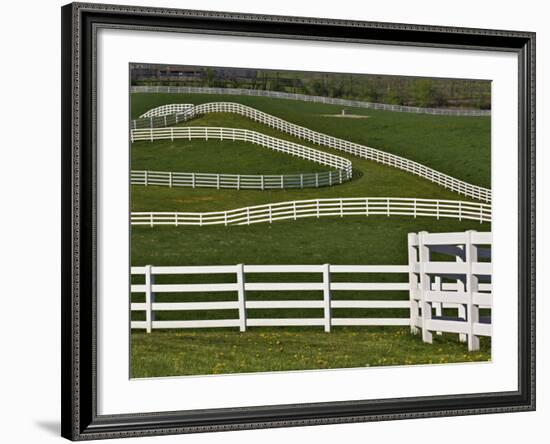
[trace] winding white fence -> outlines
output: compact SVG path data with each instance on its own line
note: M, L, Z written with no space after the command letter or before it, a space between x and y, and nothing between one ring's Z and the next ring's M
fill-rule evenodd
M420 114L458 116L491 116L491 110L461 109L427 108L369 102L319 96L307 95L265 90L260 90L233 88L189 87L182 86L178 87L170 86L131 86L131 92L142 93L188 93L211 94L242 95L277 98L336 105L380 110Z
M352 179L352 165L351 160L292 142L270 136L251 130L234 128L212 127L171 127L164 128L135 129L131 131L131 142L160 140L191 139L243 141L255 144L279 152L288 154L339 170L340 183Z
M195 106L191 104L169 104L165 105L151 109L140 116L140 118L146 118L164 116L175 114L180 114L190 110Z
M473 220L481 222L491 222L491 206L487 204L460 201L387 197L363 197L359 198L329 198L272 203L216 212L131 212L131 225L147 225L152 227L162 225L184 226L189 225L201 226L216 225L246 225L290 219L295 220L302 218L316 218L330 216L342 217L347 216L400 216L450 218L462 220Z
M462 341L467 341L469 350L479 350L479 336L492 336L490 317L480 317L480 309L490 309L492 305L491 233L470 231L461 233L410 233L408 237L409 265L247 265L197 266L151 266L131 267L131 275L141 275L143 283L130 285L133 296L141 294L144 302L131 302L131 312L145 312L145 320L131 320L131 328L147 330L169 328L203 328L236 327L243 331L250 327L263 326L322 326L327 333L335 326L410 326L412 333L422 332L422 340L431 344L433 333L457 333ZM155 320L155 311L194 311L235 310L239 315L228 319L171 320ZM274 318L250 317L248 309L323 309L323 317L288 317L289 313L281 312L283 316ZM176 275L231 276L231 282L207 283L156 283L155 278L164 275ZM399 317L336 317L332 309L398 309ZM408 292L408 296L394 293L394 299L388 300L359 299L343 300L333 292L360 292L393 292ZM286 292L307 292L309 299L292 299L273 297L267 300L246 296L250 292L273 292L284 296ZM228 300L216 301L189 301L188 294L211 294L229 293ZM320 278L305 282L284 282L284 276L293 273L318 274ZM378 283L356 277L374 274L408 275L408 280L391 278ZM157 302L155 296L162 293L172 294L177 301ZM432 252L453 257L453 261L431 261ZM262 273L262 282L248 282L248 276ZM333 278L338 274L345 274L349 281ZM311 298L312 292L317 292L318 296ZM481 262L484 257L490 261Z
M433 332L458 333L462 341L468 341L468 350L479 350L479 336L492 336L490 318L480 317L480 308L492 308L491 279L492 274L491 253L492 236L490 232L467 231L460 233L409 233L408 242L410 277L409 275L411 310L410 317L412 334L421 331L423 341L431 343ZM452 257L454 261L432 261L431 256L434 252ZM457 310L457 314L452 316L447 315L444 310L449 308Z
M344 183L344 176L342 170L300 174L274 175L251 175L229 174L170 172L141 170L131 170L131 184L134 185L179 187L229 189L251 189L260 190L304 188L316 188Z
M181 113L170 116L152 117L134 120L131 124L133 129L131 133L132 140L147 140L145 127L153 128L188 120L198 115L215 112L223 112L239 114L294 136L316 144L325 146L352 154L356 156L394 167L419 176L462 195L487 202L491 202L491 190L486 188L470 184L411 160L373 148L327 135L292 123L250 107L241 104L229 102L212 102L198 105ZM154 109L159 113L163 112L163 106ZM134 134L139 134L139 139L134 139Z

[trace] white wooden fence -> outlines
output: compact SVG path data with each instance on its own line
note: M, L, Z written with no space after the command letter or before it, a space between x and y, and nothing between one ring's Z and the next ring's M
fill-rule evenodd
M162 225L184 226L189 225L201 226L216 225L246 225L284 220L295 220L303 218L316 218L330 216L336 217L353 216L400 216L450 218L462 220L473 220L481 222L491 222L491 206L487 204L459 201L389 197L363 197L359 198L329 198L282 202L245 207L227 211L209 212L131 212L131 225L147 225L152 227Z
M332 326L351 326L384 325L407 326L411 324L407 315L410 308L410 300L332 300L331 291L409 291L408 282L332 282L331 277L339 273L393 273L406 274L409 270L408 266L353 266L324 264L320 265L239 265L219 266L156 267L150 265L143 267L131 267L132 275L144 275L145 284L135 284L130 287L132 293L145 295L145 302L131 302L131 310L145 312L145 321L131 321L131 328L151 330L155 328L198 328L237 327L244 332L248 327L265 326L324 326L325 332L330 332ZM238 310L238 318L205 320L155 320L154 311L219 310L231 310ZM155 284L155 276L164 275L191 275L230 274L236 276L233 283L182 284ZM341 318L333 317L331 312L333 308L396 308L403 309L403 318ZM203 302L155 302L155 293L202 293L232 292L234 296L229 301ZM247 309L323 309L323 318L251 318L247 316ZM292 273L316 273L321 275L322 279L312 282L247 282L246 277L256 273L282 275ZM247 300L247 292L254 291L272 292L319 291L319 298L314 300L281 300L274 296L273 300Z
M408 241L410 276L409 274L411 310L410 316L412 333L421 331L423 341L431 343L433 332L459 333L461 341L467 341L469 350L479 350L479 336L492 336L490 320L480 317L480 308L492 308L491 279L492 274L491 255L492 236L490 232L467 231L460 233L409 233ZM451 261L435 261L430 257L435 252L454 259ZM457 313L453 316L445 315L444 310L449 308L456 309ZM481 258L490 260L482 262Z
M251 130L234 128L212 127L170 127L164 128L136 129L131 131L131 141L151 141L158 140L193 139L243 141L259 145L277 152L288 154L339 170L342 178L339 183L350 180L352 176L352 165L351 161L343 157L328 153L292 142L270 136Z
M148 185L176 187L231 189L253 189L260 190L306 188L316 188L343 183L345 177L342 170L329 171L314 173L278 175L252 175L230 174L202 173L169 172L141 170L131 170L131 185Z
M408 239L409 265L247 265L197 266L148 266L131 267L131 275L142 275L144 283L131 285L131 293L144 295L144 302L131 302L131 312L145 312L145 320L131 320L131 328L151 330L157 328L201 328L238 327L241 331L258 326L323 326L327 333L334 326L410 326L412 333L422 332L422 341L432 343L433 333L457 333L462 341L467 341L469 350L479 350L479 336L492 336L490 317L480 318L480 308L488 309L492 307L491 281L492 267L490 261L492 233L470 231L459 233L410 233ZM174 320L155 320L155 311L192 311L235 310L239 316L226 319ZM300 318L286 316L274 318L250 317L246 311L250 309L323 309L323 316ZM163 275L229 275L235 277L228 283L155 283L155 277ZM374 291L409 292L408 299L403 299L381 300L363 299L344 300L332 298L335 291L369 292ZM374 317L334 317L332 309L403 309L403 316L390 318ZM282 299L275 296L269 300L248 298L246 293L259 291L280 294L287 292L319 292L315 299ZM373 273L409 275L408 283L396 278L384 282L360 281L355 276ZM229 300L190 302L184 299L191 293L211 294L230 293ZM292 273L319 274L321 278L308 282L281 282L281 277ZM157 302L154 296L161 293L182 294L183 301L171 302ZM277 280L261 277L266 282L248 282L247 277L257 273L273 275ZM435 261L430 258L432 252L452 256L454 261ZM355 277L350 282L333 279L335 274L347 274ZM457 315L448 315L450 309ZM480 262L484 257L490 262Z
M144 93L189 93L212 94L241 95L267 97L337 105L398 112L435 115L462 116L491 116L491 110L463 109L429 108L377 103L319 96L306 95L275 91L231 88L194 87L154 86L131 86L131 92Z
M411 160L370 147L327 135L292 123L250 107L241 104L229 102L214 102L201 104L189 109L182 113L171 116L151 117L132 121L132 140L147 140L147 133L145 127L150 128L161 127L190 119L198 115L214 112L225 112L239 114L284 132L313 143L349 153L353 155L397 168L419 176L462 195L487 202L491 202L491 190L486 188L471 184L448 175ZM162 106L150 111L162 113L164 108ZM166 138L170 138L170 133L164 133ZM135 138L134 134L139 134L139 138Z

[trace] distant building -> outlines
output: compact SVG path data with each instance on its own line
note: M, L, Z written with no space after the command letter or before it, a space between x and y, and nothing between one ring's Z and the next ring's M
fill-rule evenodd
M202 68L198 67L174 66L164 65L136 65L138 64L132 66L131 73L131 80L134 81L153 80L158 81L195 81L202 80L204 73Z

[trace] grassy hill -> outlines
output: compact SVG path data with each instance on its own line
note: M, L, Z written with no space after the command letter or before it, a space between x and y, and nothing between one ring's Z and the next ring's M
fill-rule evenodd
M195 104L219 101L238 102L277 116L289 121L327 134L370 146L414 160L455 177L480 186L490 187L490 158L491 154L490 133L490 117L466 117L422 115L357 108L347 109L354 114L369 116L365 119L356 119L331 116L340 114L342 107L334 105L311 103L270 98L211 94L132 93L132 118L136 118L147 110L157 106L172 103L191 103Z
M218 211L241 207L282 201L314 198L379 196L412 197L472 201L470 199L448 190L425 179L395 168L357 157L350 154L306 142L238 115L226 113L216 113L207 115L182 124L193 126L218 126L234 128L246 128L328 152L350 159L353 163L354 175L353 180L341 185L316 189L263 191L257 190L228 190L154 187L132 186L132 211ZM167 171L256 174L280 174L298 172L326 171L326 167L295 157L280 153L255 145L241 142L204 140L189 140L137 142L132 145L132 168Z

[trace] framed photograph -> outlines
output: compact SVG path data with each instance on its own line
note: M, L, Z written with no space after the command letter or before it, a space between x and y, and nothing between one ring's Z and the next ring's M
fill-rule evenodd
M62 436L76 440L522 411L535 409L535 34L526 32L476 29L74 3L62 7Z

